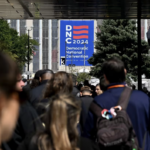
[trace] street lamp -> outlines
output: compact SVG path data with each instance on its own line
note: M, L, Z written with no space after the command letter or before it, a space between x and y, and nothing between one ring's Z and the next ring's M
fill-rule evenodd
M149 29L147 33L147 37L149 45L150 45L150 26Z
M29 66L30 62L29 61L30 56L29 47L30 49L29 44L30 44L29 41L29 35L30 31L34 28L33 27L27 28L25 25L25 27L28 32L28 56L27 54L28 62L28 82L29 80Z

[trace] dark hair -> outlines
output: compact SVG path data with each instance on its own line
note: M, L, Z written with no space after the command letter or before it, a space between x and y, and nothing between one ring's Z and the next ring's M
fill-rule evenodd
M35 74L34 79L35 79L39 80L41 73L42 75L43 70L38 70Z
M77 88L78 88L79 92L83 86L84 85L80 83Z
M33 79L30 85L31 90L32 89L35 88L39 85L40 81L37 79Z
M17 80L17 77L20 73L19 68L15 62L7 55L1 52L0 53L0 90L7 94L8 97L13 91L14 93L16 84Z
M66 150L76 150L77 148L77 143L79 135L77 129L77 121L78 115L80 115L81 108L80 101L76 100L75 97L70 94L69 94L59 93L61 94L57 94L49 99L50 103L48 106L47 112L45 114L45 130L41 133L36 135L36 136L32 141L36 144L38 145L39 150L41 149L44 150L59 150L57 149Z
M48 73L53 75L54 74L52 70L48 69L45 69L41 71L40 77L41 77L45 74Z
M73 85L71 76L68 73L61 71L54 74L54 75L48 82L45 93L44 94L44 98L49 98L54 95L60 93L58 92L67 93L71 93L73 89Z
M76 86L77 78L77 76L73 74L70 74L70 75L72 78L73 86Z
M107 85L104 77L101 77L100 80L100 85L99 83L100 88L102 91L106 91L107 89Z
M90 85L88 80L84 80L84 86L90 86Z
M102 67L102 68L103 75L104 73L107 79L110 83L120 83L125 81L125 74L124 70L125 68L124 64L120 59L115 57L116 58L111 58L109 59L105 62L104 63Z
M32 89L38 86L40 82L39 79L41 74L43 70L39 70L36 72L31 84L30 85L31 90Z

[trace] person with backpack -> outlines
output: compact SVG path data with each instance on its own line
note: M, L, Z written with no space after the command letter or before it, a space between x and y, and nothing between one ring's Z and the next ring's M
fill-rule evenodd
M120 59L116 58L112 58L103 63L102 70L106 82L108 85L107 90L102 94L96 97L95 98L90 107L90 111L88 113L88 117L87 117L84 129L84 136L92 139L97 141L103 149L113 149L116 145L116 147L121 145L123 149L127 149L123 147L128 147L128 149L137 150L140 148L143 148L143 150L150 150L150 135L149 131L150 119L150 99L146 94L141 91L136 90L132 91L127 87L125 86L126 70L124 64Z
M97 144L90 140L79 136L77 128L77 124L79 123L79 118L81 109L80 105L80 101L75 98L72 94L73 93L66 93L62 93L56 94L50 98L50 102L49 103L48 108L45 114L45 129L42 131L32 136L27 137L19 147L18 150L99 150L99 148Z

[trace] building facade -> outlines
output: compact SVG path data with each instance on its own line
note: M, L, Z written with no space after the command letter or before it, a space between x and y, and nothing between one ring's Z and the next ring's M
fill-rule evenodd
M55 72L60 71L64 71L71 72L70 68L69 67L61 66L60 63L60 20L55 19L51 20L47 20L46 19L42 20L7 20L10 25L10 27L15 29L18 33L18 35L27 34L28 34L27 29L33 28L32 29L29 34L30 34L30 37L37 41L40 45L36 47L37 51L33 54L33 58L31 62L30 61L29 71L33 73L41 69L51 69ZM147 39L146 34L150 25L150 20L146 20L142 19L141 22L141 37L142 39L147 41ZM98 26L102 24L103 20L99 19L100 20L94 20L94 33L99 32L100 32L100 30ZM142 87L146 86L150 91L150 84L149 80L143 79ZM74 67L73 69L78 71L83 70L83 66L77 66L79 67ZM26 64L23 69L23 73L27 71L27 64ZM90 71L90 67L89 66L85 66L86 70ZM96 39L96 35L94 35L94 42Z
M29 36L33 39L36 40L39 44L39 46L36 46L36 50L37 49L33 54L33 58L31 62L30 63L29 70L31 73L35 73L37 71L41 69L52 69L55 73L58 69L57 62L58 57L57 52L58 51L57 46L58 48L57 39L57 28L58 20L8 20L8 22L10 25L10 27L18 31L18 35L27 34L28 34L28 29L32 31L29 32ZM29 71L27 69L27 64L26 64L23 69L23 72Z

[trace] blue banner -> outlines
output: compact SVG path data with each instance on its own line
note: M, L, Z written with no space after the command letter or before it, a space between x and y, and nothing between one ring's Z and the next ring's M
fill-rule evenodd
M84 66L84 62L85 64L85 66L91 66L88 62L87 60L93 55L94 51L94 21L71 21L61 20L60 23L60 65L65 65L66 62L66 66L71 65L80 66Z

